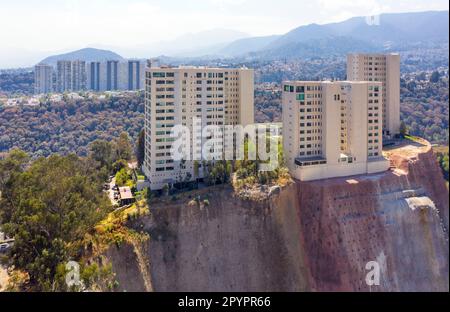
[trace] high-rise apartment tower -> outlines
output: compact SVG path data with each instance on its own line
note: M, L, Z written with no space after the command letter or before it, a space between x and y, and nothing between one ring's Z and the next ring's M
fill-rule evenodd
M382 109L383 113L383 135L387 138L392 138L399 133L400 127L400 54L361 54L347 54L347 79L351 81L378 81L382 83L383 97Z
M145 158L143 169L151 184L151 189L160 189L167 183L173 183L189 175L192 179L196 178L195 161L182 162L175 161L171 150L174 139L171 135L172 128L177 125L182 125L191 130L195 127L203 128L212 125L220 127L227 125L240 125L245 126L254 123L253 99L254 95L254 71L246 68L171 67L149 67L146 71L145 98L145 129L146 137ZM190 140L192 147L192 154L202 155L203 144L206 138L193 131ZM216 152L222 150L223 146L215 146ZM200 176L203 170L199 168L199 172ZM194 136L197 143L194 145ZM202 161L198 161L201 167Z
M284 157L291 174L294 178L304 181L361 174L380 172L388 169L389 163L382 155L382 82L357 82L349 81L329 82L307 81L283 81L282 106L283 135Z
M49 65L45 64L39 64L35 66L34 77L35 75L35 93L38 94L43 94L52 92L53 88L53 67Z

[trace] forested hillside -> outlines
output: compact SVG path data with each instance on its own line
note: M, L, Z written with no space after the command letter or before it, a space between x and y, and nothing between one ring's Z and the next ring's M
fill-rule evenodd
M405 123L411 135L423 137L431 142L444 144L448 144L449 114L449 86L448 78L440 78L437 70L427 79L424 73L418 75L411 81L401 80L401 118Z
M34 157L39 156L47 156L53 153L67 154L72 152L82 156L86 155L88 144L97 139L111 140L119 136L122 131L128 132L134 143L144 124L144 95L140 93L109 97L102 99L91 99L87 98L78 100L64 99L59 102L44 101L40 106L28 106L0 107L0 153L15 147L21 148ZM435 74L429 75L424 73L408 78L402 78L401 87L401 114L410 134L422 137L434 143L447 144L449 119L448 76ZM255 122L281 122L281 92L276 91L256 90L255 95Z
M97 139L103 139L109 141L119 136L121 132L126 131L134 141L137 137L144 124L144 99L143 94L135 95L130 94L122 97L111 97L104 99L91 99L73 100L67 99L60 102L45 102L36 107L28 106L0 107L0 152L7 151L13 147L17 147L29 153L34 157L43 156L48 156L53 153L65 154L74 153L83 156L87 155L87 145Z

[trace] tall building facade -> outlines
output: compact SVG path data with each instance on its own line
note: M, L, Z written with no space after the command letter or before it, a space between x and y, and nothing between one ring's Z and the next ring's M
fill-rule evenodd
M35 66L34 77L35 75L35 93L38 94L42 94L49 93L53 91L53 68L51 65L43 64L39 64Z
M122 62L115 60L111 60L104 62L90 62L87 66L87 85L89 90L101 92L107 91L124 90L139 90L144 89L145 81L145 62L132 60L133 61Z
M86 63L85 61L77 60L72 62L72 84L71 91L79 91L86 90L87 88L87 80Z
M193 155L202 155L203 142L208 139L193 131L194 127L203 128L212 125L222 127L226 125L248 125L254 123L254 73L252 69L193 67L151 67L146 69L145 98L145 157L143 170L150 182L151 189L160 189L167 183L177 182L180 176L184 177L188 174L195 179L195 161L182 162L175 161L171 150L174 139L171 135L172 128L177 125L182 125L191 130L190 144L192 147L190 160L194 159ZM223 146L213 146L217 153L223 151Z
M101 76L100 71L101 73L101 63L99 62L92 62L88 63L87 71L88 89L93 91L97 91L97 92L101 90L100 78Z
M329 82L307 81L287 81L283 83L282 104L282 117L284 133L283 140L283 145L285 160L292 176L297 179L305 181L386 171L389 167L389 163L382 155L382 82L359 82L349 81Z
M88 86L87 76L87 71L86 62L81 60L69 61L65 60L57 61L57 91L63 93L61 92L66 92L79 91L86 90Z
M361 54L347 54L347 79L353 81L378 81L382 83L383 91L383 135L390 139L398 134L400 129L400 54Z
M119 84L118 83L119 79L118 70L119 70L118 61L107 61L106 64L106 90L109 91L114 90L118 90L119 88Z
M72 90L72 62L70 61L66 61L62 60L57 62L57 73L56 79L57 91L61 93Z
M138 90L143 88L144 86L145 80L145 62L141 62L140 60L129 60L128 63L128 90Z

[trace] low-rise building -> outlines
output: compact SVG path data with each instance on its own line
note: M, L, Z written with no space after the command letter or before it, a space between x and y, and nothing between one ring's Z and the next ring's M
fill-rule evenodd
M124 187L119 187L119 202L121 206L132 204L134 201L135 203L135 199L131 191L130 187L126 187L128 186Z

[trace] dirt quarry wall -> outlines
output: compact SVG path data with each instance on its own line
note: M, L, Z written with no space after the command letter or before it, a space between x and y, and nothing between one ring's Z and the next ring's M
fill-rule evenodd
M449 291L448 192L434 156L429 151L410 159L399 158L395 160L398 170L381 174L310 182L297 182L286 187L266 200L256 202L237 198L230 188L218 187L210 189L208 193L209 205L201 201L188 204L186 199L152 206L150 216L137 221L133 226L150 234L151 239L140 248L125 246L108 251L121 290L186 291ZM380 285L368 286L365 281L368 271L365 266L370 261L377 261L381 270Z
M437 291L448 290L448 193L433 155L429 153L421 154L420 158L403 163L405 174L391 171L380 175L364 176L308 183L298 183L297 188L300 205L299 218L305 243L303 251L311 276L311 289L333 291L347 290L368 291ZM365 276L368 271L365 266L368 261L377 261L381 266L380 286L369 287L365 282Z

